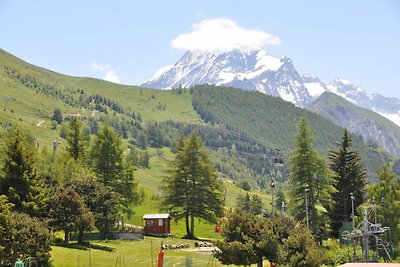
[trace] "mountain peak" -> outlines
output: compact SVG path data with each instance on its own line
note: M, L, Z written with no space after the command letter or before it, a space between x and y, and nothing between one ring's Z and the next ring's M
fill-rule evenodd
M291 59L287 57L279 58L273 56L262 49L258 48L245 50L239 49L229 51L217 52L193 51L188 51L174 64L172 68L167 68L160 70L154 78L141 85L141 86L164 89L170 89L178 86L189 87L198 84L206 84L223 85L241 88L246 90L259 91L263 93L279 97L285 100L292 102L298 106L303 107L309 104L310 96L302 83L301 77L293 66Z

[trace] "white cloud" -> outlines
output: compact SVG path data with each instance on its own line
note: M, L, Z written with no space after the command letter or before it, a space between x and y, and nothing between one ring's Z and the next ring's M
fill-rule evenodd
M95 61L93 61L90 66L91 66L91 68L95 69L93 70L104 71L110 69L110 66L106 64L99 63Z
M120 81L118 77L116 72L115 71L111 69L112 70L108 70L103 79L107 81L109 81L115 83L120 83Z
M266 45L276 45L281 43L279 38L261 30L243 28L239 26L232 20L225 18L216 18L202 21L193 25L193 31L183 34L178 35L171 43L172 47L179 49L189 50L193 51L197 50L214 52L229 51L237 49L246 50L250 50L260 48Z
M105 73L104 77L103 78L104 80L109 81L115 83L120 83L120 81L116 72L112 68L110 65L96 62L97 61L93 61L90 66L93 69L97 71Z

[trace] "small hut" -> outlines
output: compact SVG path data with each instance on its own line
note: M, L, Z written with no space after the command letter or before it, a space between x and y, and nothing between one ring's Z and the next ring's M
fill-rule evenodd
M170 235L170 224L171 218L169 214L145 214L143 217L144 221L145 219L144 233L147 235L166 236Z

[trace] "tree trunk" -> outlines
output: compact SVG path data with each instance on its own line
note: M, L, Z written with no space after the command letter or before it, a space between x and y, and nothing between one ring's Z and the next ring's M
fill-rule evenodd
M64 230L64 245L69 245L69 231L68 230Z
M84 230L83 229L79 229L78 238L78 243L83 243L84 239Z
M186 235L189 239L191 235L189 224L189 215L187 214L185 215L186 231Z
M257 267L262 267L263 265L263 258L264 257L260 256L259 255L257 263Z
M194 238L195 237L194 230L194 217L192 214L190 218L191 220L191 238Z

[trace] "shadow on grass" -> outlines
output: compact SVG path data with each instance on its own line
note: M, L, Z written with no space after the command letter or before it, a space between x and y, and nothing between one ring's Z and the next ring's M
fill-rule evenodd
M84 242L82 243L71 243L67 245L61 244L55 244L55 246L63 247L68 248L83 250L87 250L92 249L105 251L112 252L116 250L114 248L102 245L90 243L88 242Z
M197 241L211 241L213 240L209 238L199 237L195 236L193 237L186 235L181 238L184 239L185 239Z

